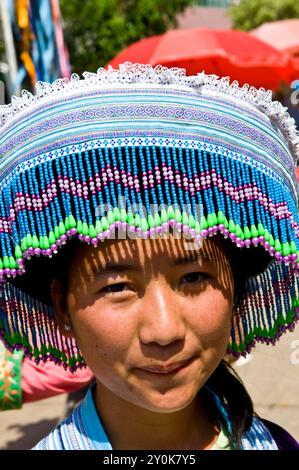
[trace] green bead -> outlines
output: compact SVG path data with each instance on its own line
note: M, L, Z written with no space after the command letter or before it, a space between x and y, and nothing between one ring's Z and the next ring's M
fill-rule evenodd
M26 241L27 247L32 247L32 238L31 234L28 234L26 237Z
M45 237L41 236L39 238L39 246L43 251L44 247L44 238Z
M233 220L230 220L229 222L229 226L228 228L230 233L234 233L235 231L235 224Z
M252 238L258 238L259 234L258 236L258 231L256 227L254 226L256 225L251 225L250 231L251 231Z
M85 222L83 222L82 227L82 234L85 236L89 235L89 228L87 223Z
M62 354L61 358L64 363L67 363L67 357L65 353L62 353Z
M9 264L11 269L16 269L18 266L14 257L12 256L10 256L9 259Z
M296 245L294 241L293 240L290 244L290 248L291 254L293 254L297 253L297 249Z
M224 219L224 224L226 229L228 229L229 225L229 223L226 217Z
M162 224L168 221L167 217L167 213L165 209L162 209L161 212L161 224Z
M220 224L224 224L225 222L225 217L222 211L219 211L218 214L218 223Z
M22 342L23 346L28 347L26 348L30 348L29 342L27 338L23 336L22 338Z
M244 238L247 239L251 239L251 233L248 227L246 226L243 231L244 233Z
M207 221L208 227L213 227L214 225L214 221L213 214L208 214Z
M200 233L201 231L201 226L199 221L196 221L195 225L195 229L197 233Z
M3 263L1 257L0 260L0 269L3 269Z
M27 249L26 237L25 239L24 237L21 241L21 248L22 252L25 252Z
M127 219L126 220L129 225L132 226L134 225L134 215L131 213L130 213L127 215Z
M189 225L189 217L187 213L185 212L183 212L182 217L182 221L183 225Z
M273 247L275 243L273 236L270 234L269 237L269 243L271 247Z
M68 363L70 367L71 367L75 366L76 362L76 358L75 357L71 357L70 359L69 357Z
M140 223L141 229L141 230L145 232L146 231L148 230L148 224L146 219L144 218L141 219L141 225Z
M55 236L53 231L52 230L49 234L49 242L51 246L55 244L56 240Z
M109 226L107 218L104 216L103 218L102 216L101 222L103 231L104 231L108 230Z
M83 226L82 222L80 219L77 224L77 232L80 234L82 234Z
M33 353L34 358L39 358L40 353L39 355L39 349L36 347L35 346Z
M120 212L118 208L117 207L113 209L114 222L116 221L120 221Z
M134 223L135 227L140 227L141 221L141 219L140 214L136 214L134 218Z
M196 222L194 216L191 214L189 217L189 225L191 229L194 229L195 228L195 224Z
M264 237L266 242L269 242L270 236L270 235L267 229L265 229L264 233Z
M101 222L98 220L97 219L95 229L97 234L101 233L103 229L102 226Z
M9 258L8 256L4 256L3 259L3 265L5 269L8 269L10 266Z
M127 216L127 214L125 209L121 209L120 214L120 221L122 222L126 222Z
M170 220L174 219L175 216L173 207L171 206L169 206L167 212L167 216L169 221Z
M236 224L236 228L235 226L236 229L235 234L237 237L242 239L242 235L244 238L243 232L240 226L241 225Z
M162 226L161 225L161 218L159 214L157 212L154 216L156 227Z
M54 229L54 232L56 240L60 238L59 228L57 225Z
M69 223L70 229L75 228L76 228L76 221L73 215L70 215L69 218Z
M65 226L63 222L60 222L59 225L59 230L60 236L64 235L66 232Z
M208 228L208 224L206 219L203 215L200 220L200 225L202 230L204 230Z
M46 249L46 250L50 248L50 244L49 239L47 236L44 236L44 249Z
M58 359L60 359L62 353L56 348L53 348L53 355Z
M36 235L35 234L32 238L32 244L33 248L39 248L39 241Z
M17 259L21 259L23 255L22 252L21 248L20 246L16 246L15 251L15 258Z
M66 231L70 230L69 217L66 217L65 222L64 221Z
M79 363L84 362L84 358L79 354L77 356L77 360Z
M282 250L282 248L281 244L279 240L275 240L275 242L274 247L276 252L281 252Z
M258 236L264 236L265 232L265 230L262 224L260 223L259 223L257 228L258 232Z
M97 234L96 230L94 226L95 225L91 225L89 228L89 235L91 239L96 238Z
M290 247L289 243L284 243L282 246L282 255L285 256L289 256L290 254Z
M108 211L107 218L107 219L109 226L113 224L114 222L114 216L113 211Z
M180 210L178 209L176 209L175 212L175 219L177 223L181 223L182 219L182 215Z
M150 228L156 227L155 226L155 220L152 214L149 214L148 217L148 224Z
M47 347L43 344L42 343L40 350L42 356L46 356L48 351L47 352Z

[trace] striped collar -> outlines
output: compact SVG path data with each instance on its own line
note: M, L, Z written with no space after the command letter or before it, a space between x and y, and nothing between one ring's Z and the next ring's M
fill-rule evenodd
M32 450L113 450L113 449L97 411L93 398L92 387L90 387L83 401L76 407L68 418L62 422L46 437L39 442ZM241 440L242 450L266 450L268 449L277 450L276 444L270 433L264 425L258 418L254 417L250 430L244 433ZM225 407L219 399L218 396L211 392L215 399L215 403L218 407L226 423L227 430L231 429L228 415ZM225 428L222 428L223 433Z

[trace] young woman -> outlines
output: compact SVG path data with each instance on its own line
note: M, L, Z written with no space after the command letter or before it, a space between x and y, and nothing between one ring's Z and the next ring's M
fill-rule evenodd
M283 332L292 328L298 317L298 272L299 268L298 191L294 168L298 153L298 134L286 111L263 90L243 88L212 76L185 77L183 70L125 64L118 70L99 70L97 74L85 74L83 81L74 76L70 82L62 81L40 86L36 97L25 94L13 107L2 107L3 123L0 144L3 155L0 202L3 229L0 235L2 255L2 283L1 324L3 339L12 347L21 348L37 361L50 359L72 370L88 365L96 378L84 400L65 421L34 448L41 449L261 449L299 448L297 444L285 430L258 417L246 390L224 360L225 354L244 355L259 341L274 344Z

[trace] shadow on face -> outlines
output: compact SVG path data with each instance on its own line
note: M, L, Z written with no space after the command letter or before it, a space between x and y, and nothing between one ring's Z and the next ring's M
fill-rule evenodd
M103 275L109 275L109 281L115 279L119 273L126 271L130 277L130 270L135 268L140 271L141 275L148 279L162 275L167 276L168 271L176 266L183 265L189 262L195 263L197 267L207 268L213 272L213 288L221 290L226 298L230 299L232 295L233 285L232 272L219 238L204 240L202 247L195 250L186 250L186 245L184 239L176 239L170 235L167 239L108 240L96 248L84 244L78 245L68 260L64 265L67 266L67 275L64 280L60 279L64 286L65 292L70 288L78 302L77 308L84 308L82 301L88 299L88 295L84 296L82 292L88 294L89 286L94 280ZM202 282L202 290L206 286Z
M14 285L47 305L52 306L50 287L53 279L57 279L61 284L63 290L66 294L70 279L76 277L78 284L77 289L85 289L93 275L109 264L131 263L151 271L152 275L156 275L172 259L183 257L193 260L207 258L214 264L217 270L218 283L228 296L232 281L231 272L233 276L235 303L239 301L242 297L246 280L250 276L254 276L267 268L272 259L262 247L243 249L237 248L230 240L224 239L221 235L217 235L204 241L202 247L197 250L186 250L184 239L177 239L171 236L167 239L159 238L155 239L119 240L106 240L95 248L82 242L76 238L70 239L67 244L61 247L58 253L53 258L41 257L35 257L25 263L26 271L24 275L10 281Z

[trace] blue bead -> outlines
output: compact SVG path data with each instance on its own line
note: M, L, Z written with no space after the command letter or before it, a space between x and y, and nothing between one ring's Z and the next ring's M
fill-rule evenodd
M181 208L183 211L191 207L191 203L190 198L189 191L182 191L183 193L183 207ZM184 158L183 149L179 148L179 158L181 170L181 172L187 175L188 176L184 161ZM187 208L186 206L187 204Z
M58 225L57 218L57 216L55 206L55 198L50 202L51 216L51 222L52 222L54 227ZM51 167L52 163L51 161L47 161L44 166L44 170L47 182L51 187L51 180L49 176L50 172L49 168Z

